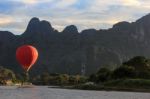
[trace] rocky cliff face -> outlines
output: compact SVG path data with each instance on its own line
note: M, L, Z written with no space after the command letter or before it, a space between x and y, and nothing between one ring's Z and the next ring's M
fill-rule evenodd
M120 22L116 24L111 28L107 30L99 30L91 29L85 30L79 33L76 26L72 25L68 26L61 32L59 32L53 28L49 22L45 21L41 21L37 18L32 18L27 27L26 31L22 35L16 36L9 32L5 31L0 31L0 65L6 66L6 67L14 70L17 72L21 70L21 69L15 58L15 52L17 48L21 45L26 44L30 44L34 46L38 49L39 53L39 58L37 62L33 67L30 72L33 74L41 73L46 70L50 72L64 73L73 74L80 74L81 72L82 66L85 66L85 70L86 74L90 74L95 71L102 66L106 66L111 65L110 68L113 68L117 64L119 64L124 61L134 56L143 56L150 57L150 27L150 13L135 22L130 23L128 22Z

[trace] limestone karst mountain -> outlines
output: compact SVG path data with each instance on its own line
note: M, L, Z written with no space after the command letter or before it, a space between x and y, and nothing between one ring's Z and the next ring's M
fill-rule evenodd
M29 23L25 32L21 35L15 35L7 31L0 31L0 65L1 65L19 72L21 69L19 65L15 59L15 52L17 47L24 44L29 44L33 45L38 48L39 54L39 58L37 62L30 72L33 74L41 73L45 70L51 72L75 74L80 74L82 69L84 65L86 74L90 74L95 71L102 66L106 66L110 65L109 69L110 68L134 56L145 56L150 58L150 14L149 14L139 19L135 22L130 23L128 22L120 22L114 25L111 29L99 30L92 29L84 30L79 34L77 27L73 25L68 26L61 32L59 32L53 28L51 24L45 20L41 21L37 18L32 18Z

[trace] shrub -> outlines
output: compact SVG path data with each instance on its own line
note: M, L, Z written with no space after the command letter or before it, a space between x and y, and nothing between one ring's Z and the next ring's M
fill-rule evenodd
M129 66L124 65L122 66L121 66L113 71L112 76L113 79L117 79L130 78L135 78L136 76L135 69L134 68Z
M111 71L109 69L105 68L101 68L97 73L97 78L98 80L96 81L100 82L104 82L109 80L110 79Z

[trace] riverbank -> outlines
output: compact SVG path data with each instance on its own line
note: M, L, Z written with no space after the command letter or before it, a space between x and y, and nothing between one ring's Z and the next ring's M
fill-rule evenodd
M61 86L58 88L73 89L88 90L104 91L119 91L134 92L146 92L150 93L150 80L140 79L122 79L120 80L114 80L103 83L97 84L82 84L71 86Z
M117 91L130 92L146 92L150 93L150 89L136 88L128 88L114 87L110 87L95 85L89 85L91 86L85 85L82 85L78 86L73 86L72 88L70 87L64 87L62 88L73 89L87 90L101 91Z

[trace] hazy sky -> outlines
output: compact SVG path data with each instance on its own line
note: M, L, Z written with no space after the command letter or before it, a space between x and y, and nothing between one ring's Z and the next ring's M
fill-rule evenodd
M42 19L47 20L51 23L53 27L60 31L61 31L68 25L74 24L78 27L79 31L89 28L101 29L108 28L112 27L112 25L120 21L127 21L131 22L149 13L150 13L150 0L0 0L0 30L7 30L12 32L16 34L19 34L24 32L29 21L32 17L39 17L41 21Z

